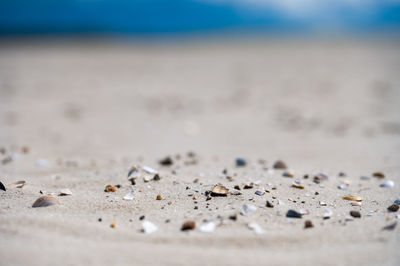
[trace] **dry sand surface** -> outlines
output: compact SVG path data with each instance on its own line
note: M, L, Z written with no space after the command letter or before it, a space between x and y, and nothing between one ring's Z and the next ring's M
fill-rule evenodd
M105 42L68 42L2 41L0 48L0 146L5 148L4 154L0 154L0 180L8 189L0 192L0 265L362 265L400 265L400 225L393 230L381 230L399 219L399 211L390 213L387 209L400 195L400 43L395 41L365 41L260 40L252 42L233 42L225 41L158 44ZM136 180L134 200L122 200L131 189L127 174L132 165L149 166L158 170L162 180L145 182L142 177ZM32 204L40 195L55 194L61 204L43 208L31 208ZM208 197L204 194L218 183L225 185L231 192L225 197ZM296 173L293 178L282 177L282 170L273 170L272 165L280 158ZM158 231L148 235L141 232L141 215L158 227ZM363 196L362 206L353 206L341 197L350 194ZM289 209L310 211L299 219L284 217ZM217 225L212 233L203 233L197 229L207 220ZM180 231L183 222L193 220L198 228L187 232ZM243 204L254 205L257 210L245 216L239 213ZM312 180L316 172L326 173L330 179L317 184ZM160 166L158 161L168 155L172 156L173 166ZM256 223L264 231L261 235L248 228L248 223ZM117 192L104 192L105 185L122 185ZM236 157L244 157L248 164L242 168L235 165ZM361 217L347 222L351 210L360 211ZM27 181L23 188L16 188L8 183L21 180ZM306 189L290 187L295 180L302 180ZM380 184L388 180L394 181L394 188L381 188ZM71 189L72 196L57 196L65 188ZM378 170L386 175L382 180L371 175ZM330 219L322 219L327 208L333 211ZM305 220L312 221L314 228L304 229ZM255 182L253 189L242 189L245 183ZM337 185L348 182L348 190L340 190ZM269 191L260 196L255 194L257 189ZM190 151L195 152L195 160L186 154ZM268 199L275 208L265 207ZM21 151L24 146L30 147L26 154ZM236 222L228 217L237 214ZM348 176L338 177L341 170ZM326 202L328 206L320 206L320 201ZM361 176L372 177L364 181ZM238 184L242 190L233 189Z

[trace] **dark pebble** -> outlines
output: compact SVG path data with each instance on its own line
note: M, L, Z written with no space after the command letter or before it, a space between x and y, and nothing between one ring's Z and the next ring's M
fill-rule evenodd
M0 183L0 190L6 191L6 189L3 183L1 181Z
M361 215L359 211L350 211L350 215L355 218L361 218Z
M171 157L168 156L163 159L159 161L159 165L160 164L164 166L169 166L173 164L173 161Z
M266 202L266 207L271 208L275 207L274 206L271 202L267 201Z
M397 225L397 221L393 223L386 226L381 229L383 230L389 230L390 231L395 229Z
M389 212L397 212L399 209L399 205L394 204L392 205L387 208Z
M144 220L145 218L145 216L143 215L139 217L139 220Z
M160 177L159 174L155 174L153 178L154 181L158 181L162 179Z
M311 222L313 221L307 220L306 219L304 226L304 228L310 228L314 227L313 223Z
M238 167L242 167L246 166L247 163L245 159L243 158L236 158L236 166Z
M286 212L286 217L291 218L302 218L302 214L301 214L298 212L294 210L288 210L287 214Z
M98 218L98 222L102 222L102 218Z
M236 221L237 220L237 216L238 215L234 214L230 216L229 215L229 219L233 221Z
M196 226L194 221L187 221L184 223L183 224L181 228L181 232L182 231L194 230Z
M275 162L273 166L274 169L287 169L287 166L283 161L279 160Z

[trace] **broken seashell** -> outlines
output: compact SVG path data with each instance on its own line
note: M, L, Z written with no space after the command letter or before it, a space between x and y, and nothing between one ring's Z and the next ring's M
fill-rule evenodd
M290 177L291 178L295 176L295 172L292 170L287 170L283 172L282 175L282 176L286 177Z
M301 215L306 215L310 214L310 211L307 209L300 209L299 212Z
M210 233L214 231L216 227L216 224L212 221L210 221L206 223L199 227L199 231L203 232L204 233Z
M351 204L352 206L356 206L361 207L362 203L360 202L352 202Z
M338 185L338 188L342 190L347 190L348 188L348 186L342 183Z
M60 203L56 197L52 196L48 195L50 196L43 196L39 198L34 202L32 206L33 208L40 207L45 207L55 205L60 205Z
M319 205L322 206L327 206L327 203L323 201L319 201Z
M16 181L18 182L13 182L9 183L9 185L13 185L17 188L21 188L27 183L24 181Z
M122 198L125 200L133 200L135 197L134 191L134 187L132 185L131 187L131 192L127 194Z
M229 189L224 186L220 184L218 184L214 186L210 194L210 195L215 197L216 196L227 196L228 192L229 194Z
M287 166L283 161L279 160L275 162L273 166L274 169L283 169L283 170L287 169Z
M303 189L305 188L305 185L300 181L295 181L292 183L292 187Z
M1 181L0 183L0 190L6 191L6 189L3 183Z
M181 232L182 231L194 230L196 226L196 225L194 221L187 221L184 223L183 224L181 228Z
M254 187L254 183L252 181L251 183L245 184L243 188L244 189L252 189Z
M72 192L68 189L62 189L59 194L59 196L65 196L72 195Z
M386 226L381 229L383 230L394 230L395 229L397 225L397 221L395 221L395 222Z
M344 200L357 201L361 201L364 199L360 196L352 195L348 195L343 197Z
M247 224L248 228L253 231L257 234L264 234L264 230L256 223L252 222L252 223Z
M143 221L141 227L142 227L141 231L146 234L150 234L155 232L159 229L158 228L156 225L149 221Z
M256 195L263 196L265 192L263 191L265 190L257 190L255 193Z
M107 192L117 192L118 190L118 188L114 186L108 185L107 185L104 191Z
M162 200L163 199L161 195L157 195L156 198L156 200Z
M133 186L135 183L135 179L136 179L141 176L141 171L139 167L133 166L128 173L127 179L128 178L132 183Z
M144 171L149 174L150 174L154 175L158 173L158 171L152 168L147 166L143 166L142 169Z
M353 221L354 219L354 218L350 216L346 216L345 219L345 221Z
M389 188L393 188L394 186L394 182L392 180L388 180L386 181L380 185L380 187Z
M325 209L323 216L323 219L329 219L332 215L333 214L332 210L328 209Z
M241 208L240 214L244 216L245 216L257 210L257 209L258 208L253 205L247 204L243 204Z

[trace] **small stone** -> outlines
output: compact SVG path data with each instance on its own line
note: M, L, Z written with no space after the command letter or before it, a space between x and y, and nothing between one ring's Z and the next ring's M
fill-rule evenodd
M158 181L161 180L161 176L160 178L159 174L155 174L153 178L154 181Z
M306 229L309 228L313 228L314 226L311 220L306 220L304 224L304 228Z
M241 189L239 185L235 185L234 188L234 189L238 190L242 190Z
M267 200L266 203L266 207L271 208L275 207L274 206L272 203Z
M196 226L196 225L194 221L187 221L184 223L183 224L181 228L181 232L182 231L194 230Z
M264 195L264 191L262 190L258 190L254 193L259 196L263 196Z
M394 182L392 180L388 180L386 181L380 185L380 187L387 188L393 188L394 186Z
M194 183L199 183L200 179L199 181L199 178L195 178L193 182Z
M361 218L361 215L359 211L350 211L350 215L355 218Z
M102 222L102 218L98 218L98 222Z
M116 223L113 221L110 225L111 228L115 228L116 227Z
M3 159L2 160L2 164L5 165L12 162L13 160L13 156L7 156Z
M157 195L156 200L162 200L163 199L161 195Z
M339 172L338 175L340 177L345 177L348 175L344 172Z
M287 166L283 161L279 160L275 162L273 166L274 169L283 169L283 170L287 169Z
M288 210L286 214L286 217L289 218L302 218L302 214L294 210Z
M0 190L6 191L6 189L3 183L1 181L0 183Z
M144 220L145 218L145 216L143 215L139 217L139 220Z
M319 205L322 206L327 206L327 203L323 201L319 201Z
M229 217L230 220L235 221L237 220L237 215L235 214L231 215Z
M173 163L173 161L171 157L168 156L163 159L159 161L159 164L165 166L171 166Z
M352 202L351 205L354 206L361 207L362 205L362 203L360 202Z
M347 190L348 188L348 186L342 183L338 185L338 188L342 190Z
M387 208L389 212L397 212L399 209L399 205L395 204L392 205Z
M243 158L236 158L235 162L237 167L242 167L246 166L247 163L245 159Z
M243 188L244 189L252 189L254 187L254 183L247 183L249 184L245 184Z
M375 172L371 175L374 177L379 178L377 179L381 179L385 178L385 174L382 172Z
M118 190L118 188L114 186L108 185L107 185L104 191L107 192L117 192Z
M21 150L22 152L22 153L26 154L30 152L30 148L27 146L23 146Z

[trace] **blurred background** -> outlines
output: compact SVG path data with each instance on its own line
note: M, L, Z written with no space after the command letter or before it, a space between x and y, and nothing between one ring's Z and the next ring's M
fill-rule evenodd
M0 143L6 146L28 145L41 156L100 157L144 156L155 157L175 152L194 150L213 155L288 158L299 163L318 158L320 165L340 164L379 165L397 166L400 134L399 51L400 2L392 0L281 0L271 1L249 0L39 0L0 0Z

